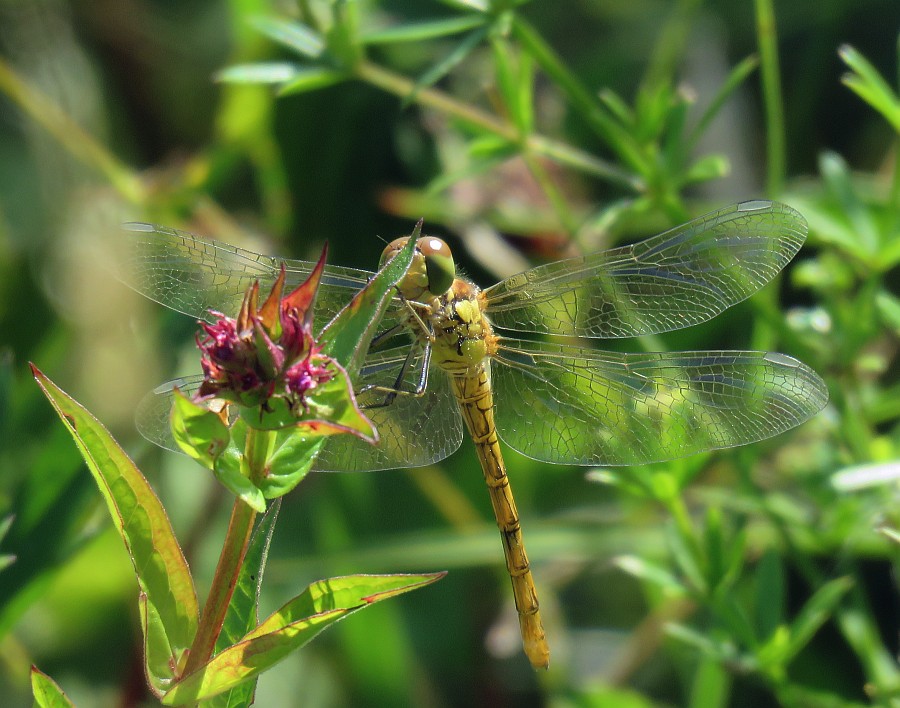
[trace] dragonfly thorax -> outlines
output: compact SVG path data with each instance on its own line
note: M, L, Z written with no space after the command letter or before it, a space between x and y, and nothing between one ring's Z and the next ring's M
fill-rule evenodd
M407 300L415 302L429 301L444 294L450 289L455 277L455 265L449 246L441 239L430 236L422 236L418 240L413 261L406 275L397 285L400 292ZM408 241L408 237L401 237L388 244L381 257L380 267L385 266Z
M490 356L495 353L497 339L485 314L480 290L472 282L456 278L447 292L435 300L427 309L428 325L430 332L430 341L433 351L433 362L451 376L473 376L479 373Z

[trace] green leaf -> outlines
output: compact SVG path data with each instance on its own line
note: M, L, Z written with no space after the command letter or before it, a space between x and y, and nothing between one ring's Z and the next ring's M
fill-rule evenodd
M235 644L216 655L204 667L180 681L161 701L166 705L177 705L214 696L256 676L285 658L289 653L304 645L325 628L355 611L375 603L430 584L445 576L445 572L415 575L362 575L328 579L314 583ZM373 644L373 651L377 651L377 639Z
M252 84L284 84L291 81L304 70L300 65L284 62L278 62L264 63L259 63L232 65L214 74L214 80L223 83Z
M774 550L769 550L761 558L756 569L754 578L755 592L755 600L754 604L756 633L759 638L768 639L784 621L784 608L785 598L783 569L780 557Z
M888 291L882 290L875 295L875 302L877 311L882 322L896 334L894 335L900 335L900 298L898 298Z
M454 35L484 25L488 19L484 16L476 15L471 15L463 17L458 17L394 26L379 30L374 30L363 33L360 40L365 44L385 44L407 42L415 42Z
M634 129L635 119L634 113L625 100L610 87L604 87L599 93L599 97L602 102L612 113L615 118L621 122L624 127Z
M820 155L819 164L820 172L827 187L840 204L842 215L849 224L851 231L855 237L852 244L853 254L865 262L877 254L880 240L879 231L870 212L856 190L848 166L842 157L836 153L825 151Z
M260 484L260 489L265 497L271 499L282 496L292 490L308 473L316 456L326 439L322 436L308 437L291 430L279 431L274 451L268 458L270 473Z
M273 17L254 17L251 22L255 28L274 41L302 55L315 60L320 57L325 47L325 42L321 35L306 25Z
M218 481L257 512L265 512L266 506L264 494L250 479L243 453L234 447L230 447L215 459L214 473Z
M520 14L513 17L512 29L522 46L550 78L570 99L574 107L630 168L641 175L650 174L652 166L631 134L615 121L595 97L563 63L560 58L537 31L527 23Z
M687 539L674 530L669 534L667 539L674 559L679 571L685 576L692 591L704 595L709 592L707 581L700 567L695 551Z
M486 25L477 28L464 37L451 52L420 76L410 94L404 97L404 105L409 105L414 101L418 92L425 88L432 86L446 76L469 55L488 34L491 28Z
M15 515L9 515L0 521L0 544L4 540L15 518ZM16 556L12 554L0 554L0 571L10 566L16 560Z
M349 304L342 309L334 319L322 332L317 339L323 343L322 352L337 361L344 369L352 381L358 373L373 337L377 333L381 318L394 293L393 287L406 273L411 265L415 249L415 243L421 234L421 221L414 229L408 242L387 265L381 268L367 285L355 295Z
M68 698L55 681L32 665L31 670L31 679L32 691L34 699L34 705L43 708L74 708L74 704Z
M668 623L665 628L666 634L679 641L698 650L701 654L717 662L725 662L733 659L735 653L730 647L712 639L700 632L685 625L677 623Z
M171 427L174 440L184 453L208 469L214 469L216 459L229 444L231 436L229 427L219 414L200 404L196 403L178 389L174 388L173 405L171 413Z
M704 656L694 674L693 683L691 687L691 694L689 708L716 708L728 706L732 681L731 673L724 668L720 663Z
M533 125L533 60L530 54L523 52L516 54L510 44L504 37L494 36L491 40L497 82L506 110L521 136L527 136L531 133Z
M198 604L189 569L162 505L147 481L106 429L85 409L67 395L32 364L32 370L38 384L70 432L106 502L114 523L133 562L145 607L147 654L145 658L147 675L153 689L161 694L168 688L182 663L197 631L198 621Z
M682 186L686 186L713 180L726 176L730 171L730 162L727 156L719 154L710 154L702 157L692 163L680 181Z
M279 499L274 502L266 513L259 521L251 539L223 624L222 630L217 640L215 654L238 642L242 637L255 628L258 622L258 603L261 584L271 540L281 503ZM236 708L250 705L255 691L256 679L250 679L233 688L205 701L203 708Z
M458 9L468 11L474 11L484 13L488 12L490 5L489 0L440 0L445 4Z
M293 78L279 89L278 96L284 96L308 92L328 87L346 81L349 77L346 73L324 67L301 67L296 71Z
M755 56L749 56L737 64L732 70L712 100L691 132L685 144L685 152L690 153L721 109L734 92L758 66L760 60Z
M667 570L657 565L651 563L637 556L629 555L623 555L614 559L613 563L621 569L633 576L658 586L668 597L687 594L687 590L679 580Z
M850 45L843 45L838 52L841 58L855 73L845 75L842 79L843 83L857 94L884 117L898 134L900 134L900 99L872 64L860 53Z
M829 581L815 592L791 624L790 629L790 639L784 660L788 661L798 654L818 630L832 615L840 602L853 586L854 582L851 577L841 577Z

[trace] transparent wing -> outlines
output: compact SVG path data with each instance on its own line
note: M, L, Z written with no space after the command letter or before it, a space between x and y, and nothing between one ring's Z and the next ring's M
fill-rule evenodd
M370 391L357 394L357 400L378 431L380 441L375 447L349 435L333 436L327 440L314 465L314 469L325 471L360 471L417 467L435 463L449 456L460 447L463 437L462 419L446 376L442 371L432 368L423 396L397 395L389 405L376 406L384 402L386 393ZM358 390L373 385L393 388L409 348L399 348L370 354L356 383ZM419 352L399 388L404 391L415 391L421 374L422 360Z
M582 257L555 262L518 274L485 290L486 310L492 322L502 328L519 331L600 338L630 337L679 329L704 322L761 289L792 259L806 238L807 224L800 214L786 205L765 201L752 201L730 206L636 244Z
M553 344L502 339L492 372L496 404L495 413L499 435L508 445L530 457L547 462L592 465L628 465L655 462L759 441L798 426L824 407L828 396L824 382L803 363L779 353L732 351L619 354Z
M374 424L381 440L377 445L370 445L351 435L334 435L328 439L312 467L319 471L366 471L423 466L445 459L460 446L463 436L462 423L456 402L443 372L433 370L426 392L420 397L398 395L390 405L363 409ZM203 377L199 375L172 380L154 389L140 402L136 414L136 425L141 434L155 445L181 453L171 434L169 421L174 387L191 396L199 387ZM370 355L357 381L359 389L370 385L393 387L407 353L397 349ZM410 369L403 384L403 390L414 390L421 370L421 355ZM357 395L359 403L364 407L384 401L385 393L368 392Z
M255 280L260 282L261 292L267 293L277 277L283 261L286 269L286 285L288 292L307 278L315 264L306 261L285 259L259 254L220 242L202 239L187 232L162 226L143 223L124 224L127 255L118 274L120 280L141 294L169 308L195 318L209 320L210 308L235 317L245 292ZM363 270L327 265L316 302L316 321L323 326L365 285L372 274ZM386 327L393 323L390 317L385 323Z
M145 439L163 448L176 452L182 452L171 435L170 423L170 415L173 403L174 389L178 388L181 392L189 396L196 392L203 380L202 374L173 379L158 386L144 396L137 406L135 413L135 423L138 430Z

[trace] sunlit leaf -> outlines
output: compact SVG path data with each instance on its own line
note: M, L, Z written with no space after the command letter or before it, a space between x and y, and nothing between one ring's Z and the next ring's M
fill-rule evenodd
M487 17L476 15L471 15L463 17L452 18L393 26L378 30L365 32L361 37L362 42L366 44L384 44L420 41L454 35L482 25L486 22Z
M616 558L613 564L633 576L656 585L669 596L686 594L687 590L681 582L667 570L640 557L631 555L624 555Z
M807 644L822 625L832 616L841 600L854 585L854 580L848 576L833 579L817 589L798 614L790 626L790 640L784 661L788 661L798 654Z
M850 45L843 45L839 50L840 58L856 73L844 75L842 82L861 97L865 101L876 110L889 122L896 132L900 133L900 99L876 69L863 55Z
M381 318L393 295L393 287L406 273L411 265L415 249L415 243L421 233L421 223L415 227L408 243L372 279L339 313L318 338L323 342L322 352L336 360L347 372L351 380L357 375L372 339L377 332Z
M270 63L258 63L234 65L221 70L214 75L214 79L219 82L228 83L274 84L284 84L294 79L299 73L303 71L303 67L292 63L284 62L274 62Z
M72 435L106 502L114 523L133 562L144 602L148 649L145 659L148 678L154 690L161 693L169 687L196 634L198 622L198 605L193 583L184 557L162 505L147 481L105 428L90 413L61 390L32 365L35 379Z
M232 445L216 458L213 471L218 481L236 496L241 499L257 512L264 512L266 507L264 494L251 480L246 466L246 462L242 452Z
M9 515L0 521L0 542L1 544L9 530L15 518L15 515ZM16 559L16 555L6 554L7 555L0 554L0 571L12 564Z
M34 699L34 705L40 708L74 708L74 705L68 698L55 681L32 665L31 672L31 679L32 691Z
M349 77L346 73L323 67L300 67L295 73L292 79L283 85L278 92L279 96L284 96L312 91L328 87L344 81Z
M324 436L305 436L289 430L279 431L274 450L268 458L270 472L258 486L266 498L272 499L282 496L298 485L310 470L318 452L326 440Z
M325 43L321 35L306 25L273 17L256 17L251 20L252 24L261 32L274 41L309 58L315 59L321 55L325 47Z
M727 175L730 171L730 162L727 156L719 154L712 154L704 156L693 162L684 175L682 179L683 186L690 185L718 179Z
M441 0L444 4L461 10L465 10L481 12L487 12L490 5L488 0Z
M183 452L208 469L213 469L217 458L227 446L230 440L230 429L220 415L206 407L193 401L176 388L171 416L172 436Z
M208 698L250 679L284 659L289 653L304 645L325 628L355 611L375 603L430 584L443 577L445 573L414 575L371 575L349 576L319 581L309 586L305 591L282 607L239 642L216 655L206 665L177 684L163 699L164 705L179 705L186 702ZM377 652L377 641L373 640L372 650Z

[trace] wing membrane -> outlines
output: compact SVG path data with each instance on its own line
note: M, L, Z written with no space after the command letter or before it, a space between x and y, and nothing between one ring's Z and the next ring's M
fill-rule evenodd
M384 401L385 394L372 392L358 394L358 401L374 424L380 437L379 443L373 446L351 435L334 435L327 440L313 466L316 471L367 471L422 466L434 463L450 455L460 446L463 436L462 423L456 403L443 372L434 371L426 391L421 397L398 395L390 405L372 408L364 407ZM139 432L148 440L161 447L177 452L182 452L172 437L169 422L175 386L189 396L199 388L203 376L193 376L173 380L156 388L141 401L136 412L136 422ZM407 351L395 349L369 356L356 382L359 388L371 385L394 387ZM403 390L415 390L421 366L421 353L402 382Z
M375 447L349 435L333 436L327 440L314 465L314 469L329 471L361 471L416 467L435 463L447 457L460 447L463 437L462 421L456 401L443 371L432 370L423 396L397 395L389 405L371 407L383 403L386 393L371 391L358 394L357 400L378 431L380 441ZM393 388L409 349L404 347L369 356L356 384L358 389L373 385ZM421 352L419 351L399 388L405 391L415 391L421 371Z
M808 367L787 355L763 352L729 351L620 354L552 344L502 339L492 376L497 404L495 414L500 437L513 448L534 459L560 464L628 465L655 462L759 441L797 426L819 411L828 399L824 382Z
M499 327L518 331L601 338L629 337L668 331L703 323L762 288L790 261L805 240L807 224L800 214L786 205L766 201L753 201L730 206L638 243L582 257L554 262L509 278L484 291L490 320Z
M210 320L210 308L231 316L236 314L246 290L258 279L262 293L268 292L278 275L282 262L286 269L286 286L288 292L305 280L314 267L313 263L259 254L220 242L202 239L184 231L152 224L131 223L124 226L128 244L128 256L118 276L127 285L152 300L172 309L198 319ZM324 325L366 284L371 272L327 264L316 303L316 321Z

